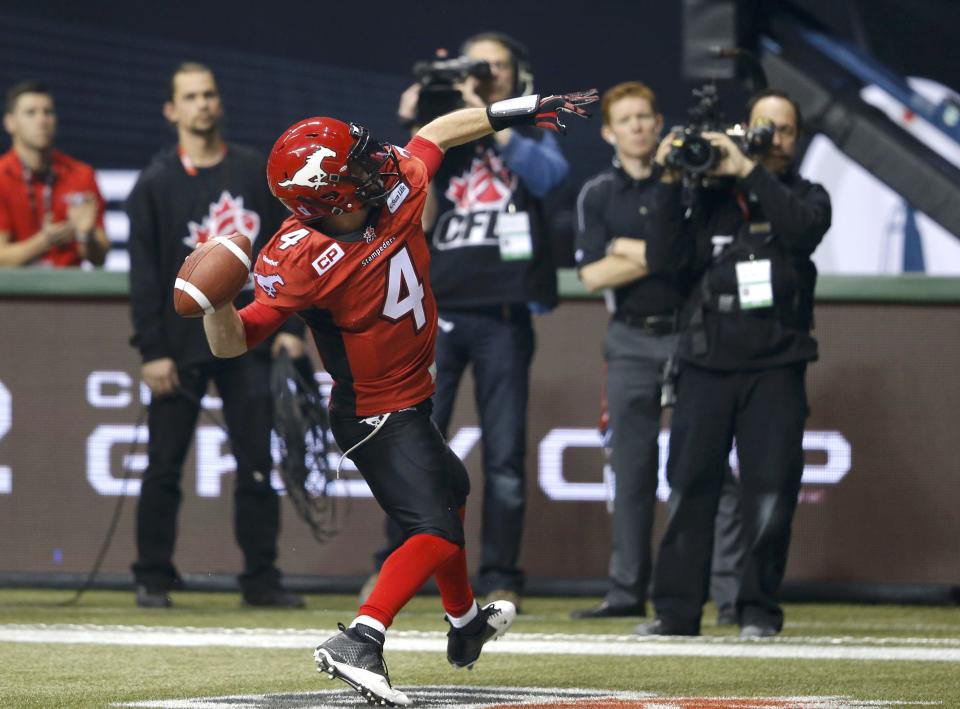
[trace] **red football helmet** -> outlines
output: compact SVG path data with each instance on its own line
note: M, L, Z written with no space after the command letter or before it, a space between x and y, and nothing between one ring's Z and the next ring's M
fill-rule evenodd
M296 217L303 221L351 212L368 205L375 205L383 200L400 178L399 164L392 147L373 139L366 128L327 117L313 117L296 123L283 133L274 145L267 162L267 177L270 190Z

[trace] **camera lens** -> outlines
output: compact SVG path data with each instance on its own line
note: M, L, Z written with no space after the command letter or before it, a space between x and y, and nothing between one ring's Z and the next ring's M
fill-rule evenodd
M715 164L717 156L716 151L710 142L700 134L686 136L681 150L680 161L684 170L695 174L707 171Z

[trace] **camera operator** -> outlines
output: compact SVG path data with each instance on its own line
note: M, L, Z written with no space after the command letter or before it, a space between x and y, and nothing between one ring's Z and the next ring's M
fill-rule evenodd
M586 182L577 200L577 262L582 283L591 291L605 290L612 315L603 346L607 378L606 387L610 429L610 462L616 475L609 570L610 586L601 604L572 612L571 617L579 619L646 615L646 602L652 567L651 540L658 482L661 411L661 373L677 342L678 315L692 284L687 273L647 273L645 245L656 238L656 177L653 161L663 123L654 92L644 84L634 81L618 84L605 92L601 100L602 136L616 151L611 167ZM732 624L741 551L737 486L727 471L728 483L717 522L718 537L714 564L712 595L718 607L720 624Z
M522 536L526 497L525 472L526 433L529 373L535 347L532 313L550 311L558 302L556 272L551 252L542 200L564 180L570 168L553 134L518 126L449 150L433 181L422 220L431 248L431 284L438 303L440 327L436 347L437 383L433 419L446 438L460 380L467 366L472 365L477 409L481 427L484 486L478 589L489 598L510 600L519 608L525 580L518 563ZM533 91L527 50L516 40L500 32L487 32L468 38L461 47L462 63L470 68L451 85L461 106L480 107ZM402 97L398 114L409 127L429 119L434 112L453 109L442 82L426 78L409 88ZM389 547L377 554L377 562L402 541L388 525ZM372 585L373 576L361 592L361 598Z
M682 201L681 176L670 156L675 141L669 135L659 147L655 161L663 168L657 198L659 228L666 239L648 244L647 258L651 268L690 267L699 280L685 306L678 354L680 362L667 473L671 489L668 524L656 560L653 593L657 619L636 628L643 635L698 635L708 580L714 521L723 480L719 472L735 437L738 449L746 552L736 605L741 637L768 637L783 630L783 613L775 598L785 571L791 526L804 466L802 439L808 410L804 379L807 362L817 359L817 343L810 334L816 270L810 258L831 223L830 198L823 188L800 177L792 167L802 118L795 103L784 92L766 91L750 100L750 126L766 123L773 133L771 146L754 161L725 132L709 131L702 133L716 151L716 160L687 208Z

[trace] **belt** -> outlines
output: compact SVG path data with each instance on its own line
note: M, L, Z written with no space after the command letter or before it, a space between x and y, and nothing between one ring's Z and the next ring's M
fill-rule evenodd
M660 315L640 316L627 313L616 313L613 317L614 320L630 327L641 329L648 334L655 335L665 335L672 334L678 331L677 323L677 319L675 315Z
M524 303L513 303L509 304L482 306L448 307L441 307L438 309L440 317L444 317L444 311L452 314L460 313L490 317L498 320L509 321L526 316L530 314L529 307Z

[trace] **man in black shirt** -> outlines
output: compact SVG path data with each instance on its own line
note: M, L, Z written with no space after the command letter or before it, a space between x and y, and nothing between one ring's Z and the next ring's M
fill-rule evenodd
M625 82L605 92L601 104L603 137L616 150L612 167L585 183L577 202L577 262L584 285L591 291L605 289L612 317L603 346L607 369L607 403L610 421L611 464L615 477L609 590L600 606L574 611L574 619L644 615L652 564L651 539L658 482L662 368L676 347L678 314L689 291L689 276L679 271L649 273L646 260L646 245L657 239L653 159L663 122L652 89L639 82ZM719 556L720 565L735 569L740 556L739 531L736 516L736 490L733 486L721 529L732 531L721 536L729 550ZM717 606L731 609L736 595L735 584L720 584Z
M509 600L519 608L526 577L519 564L526 501L525 460L529 375L536 344L531 314L547 312L558 304L557 279L542 201L564 180L570 168L552 133L520 125L448 150L434 180L422 220L431 248L430 280L439 308L439 330L436 349L437 381L433 419L446 438L459 385L467 366L472 366L475 400L482 433L483 488L482 538L478 588L489 600ZM469 76L460 89L465 107L483 107L513 96L533 92L526 49L514 39L497 31L468 37L461 49L464 56L489 63L492 76L481 81ZM402 96L399 113L404 122L413 122L422 86L415 84ZM388 546L377 555L378 566L402 540L397 529L388 524ZM363 599L376 577L371 577L360 594Z
M817 358L817 342L810 336L816 270L810 257L831 223L830 199L824 189L801 178L792 168L801 121L797 105L783 93L768 90L750 102L750 123L768 122L776 132L771 149L754 162L724 133L704 133L720 153L721 159L710 173L712 182L699 189L689 210L683 203L678 174L664 169L657 191L658 222L665 239L646 250L651 267L687 267L699 279L684 310L685 328L679 343L680 367L668 465L670 516L656 562L653 598L658 619L637 627L638 634L698 635L706 591L712 524L723 480L715 472L736 438L738 451L746 554L736 606L742 637L768 637L782 631L783 613L775 598L785 570L792 521L804 466L802 440L808 411L804 380L807 363ZM656 160L664 166L671 148L669 136L661 145Z
M245 604L302 608L303 599L282 589L276 564L280 501L270 482L272 459L270 449L272 400L269 390L270 348L232 360L217 360L209 350L200 320L178 318L173 307L173 286L178 270L191 250L209 239L238 232L251 239L254 259L265 241L257 235L271 234L287 214L266 187L264 158L246 147L225 143L221 136L222 106L213 74L205 65L185 63L173 73L163 115L177 128L178 146L161 152L140 176L126 204L130 222L130 284L133 343L143 356L142 378L150 390L148 464L141 486L136 519L137 560L132 566L137 586L137 605L159 609L172 605L167 592L183 586L173 561L182 467L196 425L201 400L212 378L223 401L224 416L237 465L234 530L246 562L239 580ZM302 354L302 324L293 318L271 346L286 349L294 359ZM253 300L251 289L237 297L241 305Z

